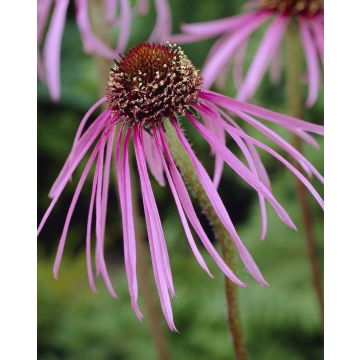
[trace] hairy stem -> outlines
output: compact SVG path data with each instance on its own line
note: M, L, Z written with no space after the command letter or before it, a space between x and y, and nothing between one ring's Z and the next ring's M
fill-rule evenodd
M235 255L237 252L229 235L219 219L208 198L201 183L197 177L191 161L181 145L174 129L168 120L165 125L166 131L166 135L172 155L188 187L206 215L213 229L216 238L220 244L224 259L230 268L236 273L236 259ZM238 287L225 276L225 288L227 304L229 329L232 339L235 354L237 360L244 360L248 359L240 317L238 299Z
M298 28L294 22L289 27L286 38L286 57L287 71L286 75L288 107L291 115L302 119L304 108L303 97L301 91L301 81L302 71L301 62L302 56ZM322 319L324 315L324 302L322 284L322 276L321 276L314 231L313 218L308 194L304 185L296 178L296 188L297 196L300 206L304 230L308 256L311 269L312 279L313 284L316 294ZM301 152L303 149L303 144L300 138L294 136L293 145Z

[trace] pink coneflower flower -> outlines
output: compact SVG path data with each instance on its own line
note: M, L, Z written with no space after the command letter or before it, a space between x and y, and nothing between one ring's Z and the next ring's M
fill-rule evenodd
M301 166L308 175L314 175L322 180L321 176L307 159L263 122L277 124L313 143L314 139L308 133L322 134L322 127L289 116L283 115L212 92L202 90L202 80L192 63L181 49L172 46L144 43L134 47L118 59L110 72L106 96L98 101L87 113L80 123L69 157L50 191L51 203L40 223L38 231L40 232L63 191L82 159L89 153L89 157L77 186L67 214L54 265L54 276L57 277L71 218L80 193L91 168L95 166L87 225L86 250L88 277L91 288L96 291L92 268L91 249L92 220L94 209L96 221L95 267L98 275L102 276L109 291L113 297L117 296L110 279L104 256L104 237L111 161L114 161L121 208L125 265L132 306L137 316L142 317L138 304L138 286L136 272L136 245L132 206L132 195L129 159L130 146L133 146L140 180L143 206L155 280L163 312L170 329L175 330L170 299L175 295L168 253L160 217L152 188L149 171L163 187L166 180L173 195L186 236L194 256L203 269L212 276L194 240L190 227L191 226L210 255L224 274L239 286L246 286L231 270L222 259L208 238L194 209L190 196L173 158L164 128L164 123L172 127L181 145L189 158L213 208L235 244L244 265L253 278L261 285L267 284L258 267L239 237L213 182L189 143L180 126L181 121L188 121L211 147L216 156L227 164L247 183L257 192L262 210L264 233L266 225L265 201L269 202L283 222L292 228L296 227L285 210L272 193L268 177L257 150L262 149L276 158L301 180L321 206L323 201L308 180L287 160L268 145L247 134L233 117L235 115L268 137ZM233 154L225 144L225 133L229 134L239 147L246 160L246 164ZM87 127L88 120L95 109L104 103L108 103L108 109L104 111ZM115 161L112 154L115 146ZM265 121L256 120L257 116Z
M37 31L38 51L38 75L41 81L45 83L49 90L51 98L55 101L60 100L60 57L62 37L66 20L67 11L69 4L69 0L38 0L38 27ZM104 7L103 12L98 15L106 18L109 28L118 29L118 37L115 45L112 47L102 41L93 31L89 16L89 5L88 0L75 0L76 14L76 21L80 32L85 54L97 54L105 58L112 60L119 53L123 53L128 45L130 34L132 18L132 12L130 0L104 0ZM150 38L151 41L162 41L171 31L171 18L170 11L167 0L154 0L157 14L157 20ZM134 13L142 14L147 12L148 8L148 0L139 0Z
M307 65L308 95L306 106L312 106L318 97L320 80L319 62L323 62L324 47L323 0L256 0L248 3L246 13L235 16L208 22L192 24L184 24L181 28L184 34L174 35L169 38L172 42L187 43L216 36L220 36L209 52L202 74L205 88L209 88L216 80L223 84L228 69L232 64L233 70L233 77L238 88L237 99L244 100L250 98L256 91L266 71L270 66L270 76L275 82L280 78L281 66L280 46L289 25L293 19L297 21ZM265 23L271 21L260 43L254 58L244 78L242 74L243 63L248 41L253 33Z

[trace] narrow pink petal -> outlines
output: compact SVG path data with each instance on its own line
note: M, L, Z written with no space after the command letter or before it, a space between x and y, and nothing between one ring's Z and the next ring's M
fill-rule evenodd
M319 20L317 19L310 19L312 20L308 20L308 22L314 35L314 38L318 53L323 63L324 59L324 30L323 26Z
M118 178L118 185L121 211L122 215L123 237L125 268L127 276L128 286L131 299L132 308L134 309L135 313L139 320L142 320L143 316L138 305L138 286L136 270L136 248L135 229L133 217L131 184L129 160L129 154L128 150L129 146L129 141L131 134L131 129L128 128L122 149L122 162L120 158L120 152L123 129L122 126L118 139L116 149L116 167Z
M136 159L138 167L141 186L144 210L150 248L153 271L163 313L170 329L173 331L177 331L174 323L170 298L169 296L168 281L166 273L163 256L159 243L158 232L156 228L156 220L157 208L153 206L152 201L153 194L151 188L150 182L146 168L146 165L140 138L140 133L141 129L134 127L134 138Z
M252 117L243 112L239 111L237 115L257 129L260 132L267 136L267 138L271 140L279 146L289 154L304 170L309 176L314 175L322 182L324 181L323 177L313 165L293 146L272 130ZM230 117L226 114L222 112L222 115L235 127L239 127L237 123Z
M163 130L159 127L159 132L162 144L169 162L169 167L174 186L177 194L189 220L204 246L215 262L223 273L232 281L239 286L244 287L247 285L239 280L233 272L227 265L223 260L214 247L203 229L193 207L191 200L181 176L176 166L171 154L164 135Z
M217 123L212 120L205 111L202 115L203 120L205 125L209 130L221 143L225 145L226 141L225 136L225 132L223 128L223 127L217 125ZM214 174L213 178L213 182L216 188L218 188L221 178L223 170L224 165L224 161L221 155L212 147L211 146L211 151L215 156Z
M103 181L102 186L101 192L102 196L101 203L101 215L100 232L101 242L104 247L104 241L106 221L107 206L108 196L108 192L110 176L110 169L111 161L112 157L113 143L115 132L115 127L111 129L107 142L106 155L104 167ZM103 252L103 246L102 248L102 254Z
M97 181L97 173L95 170L93 181L91 193L91 197L89 207L87 224L86 245L86 259L88 278L90 286L92 290L92 291L97 292L95 285L94 277L92 268L91 251L91 239L92 221L94 205L96 191Z
M110 48L93 33L89 18L88 11L88 0L77 0L76 5L76 20L80 31L85 52L90 53L96 53L106 58L111 59L115 58L117 56L116 52Z
M213 277L206 264L199 250L198 249L194 240L189 226L182 206L176 189L169 170L165 161L164 157L162 153L162 147L157 137L156 128L154 128L154 135L159 153L165 172L171 190L176 204L185 233L189 244L192 250L195 257L199 264L207 274L211 277Z
M236 137L236 134L251 142L255 145L264 150L276 158L288 168L304 185L314 197L321 207L323 207L323 201L319 194L316 191L309 181L289 162L274 150L268 146L248 135L239 127L233 127L227 124L219 118L216 118L216 121L220 121L226 130L232 137Z
M181 25L181 29L184 33L200 35L206 34L207 37L211 37L219 35L225 32L231 31L237 28L250 18L256 14L250 13L252 14L237 15L230 17L212 21L200 23L185 24Z
M167 283L168 288L170 293L173 298L175 295L172 277L171 273L170 262L165 239L161 222L159 214L149 178L145 160L144 149L143 145L142 132L139 126L136 131L140 131L137 143L135 140L135 149L136 153L139 158L138 165L142 167L142 171L145 177L143 181L147 191L146 195L147 195L149 203L151 206L149 209L150 213L149 214L152 218L154 224L154 228L157 234L157 239L164 267Z
M123 53L126 49L127 45L129 41L132 18L130 2L129 0L119 0L120 12L120 25L121 23L119 34L116 50L118 51L116 52Z
M229 149L218 142L216 140L207 130L204 126L199 123L192 115L187 113L187 117L201 135L204 137L206 141L216 146L218 150L222 155L225 161L239 176L259 193L265 197L271 204L281 220L291 228L295 229L296 228L293 222L288 214L278 201L276 199L268 188L239 160Z
M260 176L258 176L257 166L254 161L251 153L244 141L240 137L236 137L232 139L234 139L237 144L244 155L246 160L248 163L252 172L256 176L261 180ZM260 193L258 193L259 203L262 221L262 226L261 237L262 241L266 236L267 226L267 218L265 200L264 196ZM198 107L201 117L210 116L210 109L208 109L202 105L199 105ZM218 126L219 128L221 127L224 133L224 129L222 126ZM213 117L211 122L216 123L213 119ZM270 189L268 184L265 185ZM219 153L218 151L218 155L221 156Z
M54 9L51 21L44 45L44 63L46 74L46 80L48 85L51 98L57 102L60 98L60 58L61 44L66 18L66 14L69 2L69 0L57 0Z
M104 210L103 205L105 201L104 198L108 195L103 193L103 182L106 183L108 179L104 178L103 180L103 174L104 150L106 138L102 138L102 145L99 152L98 161L97 166L95 170L98 178L97 183L95 203L96 207L96 237L95 260L96 269L98 275L101 274L104 280L106 286L108 290L112 297L116 298L118 297L112 285L107 269L104 256L104 234L103 230L104 222ZM111 134L114 130L114 127L110 130ZM105 136L107 136L105 131Z
M250 36L250 34L262 24L268 17L268 15L261 13L255 14L251 17L250 17L242 24L240 28L233 32L217 51L209 58L207 60L202 72L202 75L204 79L204 87L209 88L217 76L218 73L224 66L229 60L236 50L239 45Z
M156 19L156 23L151 35L150 36L149 41L162 41L166 40L171 33L172 27L170 10L168 0L155 0L156 14L157 12Z
M209 91L203 91L199 94L200 98L211 101L224 108L236 114L238 110L248 113L255 116L258 116L265 120L280 124L286 127L291 128L299 128L306 131L318 134L323 135L324 131L323 126L304 121L291 116L278 113L266 109L255 105L235 100L228 97L215 92Z
M66 183L64 185L64 180L66 177L68 182L71 177L72 173L76 167L73 163L78 163L92 144L96 138L104 128L109 120L110 120L110 116L108 112L105 112L100 115L86 131L79 141L75 139L73 147L60 173L51 188L49 194L50 198L54 198L59 192L61 192Z
M203 40L208 38L207 34L170 34L166 36L164 40L166 40L173 44L183 44L192 43Z
M117 0L105 0L104 3L105 11L105 15L108 23L112 25L113 24L116 22L117 3Z
M40 233L46 221L58 200L62 192L73 173L79 163L95 139L98 134L97 134L91 138L87 145L83 147L79 153L75 156L72 163L69 167L67 171L64 175L60 180L57 186L57 188L50 205L44 215L38 227L38 234Z
M206 171L194 153L191 147L176 122L173 119L173 124L180 140L191 159L196 173L203 185L205 191L220 220L237 246L240 256L242 260L249 272L260 284L265 285L267 284L256 264L248 251L240 239L222 202L222 201Z
M320 78L319 67L318 63L317 58L316 48L314 43L308 26L305 20L301 18L298 18L299 23L300 27L300 32L304 49L307 66L309 86L308 97L307 96L306 106L309 107L313 106L318 96L320 84Z
M245 100L253 96L261 81L270 62L278 50L279 46L284 34L289 18L288 16L277 16L267 30L260 44L254 59L252 62L244 81L239 90L237 97L238 99Z
M153 138L150 134L143 130L143 135L144 149L146 161L150 170L150 171L159 184L161 186L165 186L165 181L163 173L163 165Z
M53 2L53 0L38 0L37 5L37 36L38 46L40 46L40 43L43 38L44 32L45 32L47 23L49 19L50 8Z
M54 277L58 279L58 272L63 252L69 226L74 209L83 186L87 176L96 157L101 147L101 140L96 146L93 151L87 163L79 181L72 199L66 218L64 226L58 247L55 260L53 269ZM58 200L55 197L54 199Z

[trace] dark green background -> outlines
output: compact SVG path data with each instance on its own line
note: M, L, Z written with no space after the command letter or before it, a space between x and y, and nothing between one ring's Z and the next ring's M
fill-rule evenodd
M52 278L52 263L68 207L78 178L78 174L67 188L39 238L38 287L38 350L40 359L79 359L94 360L121 359L148 360L156 358L150 334L146 315L143 323L139 323L131 309L123 267L121 222L115 188L110 190L106 240L106 256L120 300L113 300L98 280L99 294L93 294L88 287L84 250L87 210L90 197L90 180L86 185L80 197L71 225L58 281ZM220 188L220 193L241 236L271 286L264 288L255 283L239 264L239 276L249 284L248 288L239 290L241 314L248 348L252 359L321 359L323 355L323 341L321 319L312 285L298 207L295 195L293 177L272 158L263 156L273 182L274 193L283 203L298 226L298 232L290 231L269 209L269 232L265 241L260 241L260 220L257 197L229 168L225 168ZM154 182L154 189L169 248L176 294L173 304L175 322L181 334L172 333L164 326L174 359L233 359L232 348L227 327L223 276L204 252L205 258L216 278L211 280L199 267L189 248L169 189L158 187ZM39 217L43 214L49 203L47 194L70 149L76 129L84 113L99 96L99 83L94 59L83 54L81 41L71 7L63 40L61 67L62 98L58 104L52 103L44 86L39 83L38 92L38 193ZM170 0L174 24L173 31L178 32L180 22L205 21L235 14L240 11L241 1L191 0ZM287 113L284 82L276 86L270 84L267 75L253 101L272 109ZM146 39L154 23L154 8L150 15L134 18L130 46ZM182 47L200 69L213 40ZM206 143L189 130L188 134L194 144L194 148L211 173L213 161ZM323 251L323 211L311 200L321 263ZM305 113L304 118L319 123L323 122L323 102L322 95L315 108ZM306 155L322 171L324 153L305 147ZM247 55L247 63L252 58L261 34L261 30L254 38ZM230 96L236 94L230 80L227 87L221 90Z

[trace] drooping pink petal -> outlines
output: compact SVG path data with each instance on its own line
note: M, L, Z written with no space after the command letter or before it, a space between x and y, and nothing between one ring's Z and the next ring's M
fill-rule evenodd
M118 185L122 217L123 237L124 253L125 267L132 307L139 320L142 320L143 316L138 305L138 286L136 270L136 248L135 229L133 215L132 201L131 182L130 176L129 155L128 149L129 147L129 141L131 133L131 129L128 129L125 138L122 148L121 147L122 136L124 127L122 127L118 138L116 149L116 167L118 178ZM120 159L120 150L122 153L122 159Z
M269 15L262 13L258 13L260 14L255 14L244 22L240 28L235 31L228 37L227 41L223 43L221 47L219 47L217 52L212 55L211 58L208 58L202 72L202 76L204 79L204 87L209 88L217 76L218 73L224 66L229 60L240 44L249 37L252 32L256 29L267 19Z
M134 137L136 160L138 168L143 200L144 211L148 235L153 269L155 281L159 295L161 306L166 320L170 329L177 332L173 319L172 309L169 294L169 268L164 258L164 252L161 243L163 239L161 224L160 225L160 235L159 232L159 217L155 201L146 167L146 163L144 155L140 135L142 130L134 126Z
M314 38L315 42L318 52L319 56L323 63L324 59L324 29L322 23L317 19L312 19L308 22L314 35Z
M324 131L323 126L304 121L288 115L277 113L267 109L251 104L235 100L223 95L208 90L200 92L199 97L203 99L211 101L224 108L236 114L239 110L255 116L258 116L265 120L270 121L274 123L280 124L288 128L294 129L298 128L308 132L323 135Z
M144 149L146 161L150 170L150 171L159 184L161 186L165 186L165 181L163 171L163 167L161 159L159 155L158 150L151 135L144 130L143 131L143 137Z
M51 6L53 2L53 0L38 0L37 5L37 36L38 46L40 46L40 43L43 38L43 37L49 17L49 14Z
M275 53L277 52L285 31L289 18L288 16L278 16L268 28L260 44L254 59L253 60L243 83L240 88L238 93L237 98L241 100L245 100L253 96L259 85L270 62L273 58Z
M314 105L318 96L319 92L320 82L320 78L319 65L317 59L316 48L314 43L306 20L302 18L298 18L299 23L300 27L300 32L305 54L307 65L309 88L306 104L307 107L310 107Z
M256 177L257 176L261 181L261 177L258 174L258 168L247 145L240 137L233 138L237 144L244 155L247 162L248 162L250 169ZM262 194L258 192L259 203L261 216L262 220L262 226L261 237L262 241L266 236L267 226L267 215L266 210L265 199ZM198 109L202 117L206 116L210 116L210 109L208 109L202 105L198 105ZM221 126L217 126L222 128L222 132L225 129ZM213 119L213 117L211 122L216 123ZM219 158L222 155L218 152ZM269 188L268 184L263 184L265 185Z
M37 6L37 68L38 76L41 81L46 84L46 76L41 51L41 46L49 16L50 10L53 0L39 0Z
M239 111L237 115L255 128L260 132L267 136L267 138L271 140L279 146L289 154L304 170L309 176L314 175L322 182L324 181L323 177L318 171L297 149L268 127L258 121L244 112ZM230 117L226 114L222 112L223 117L231 123L235 128L240 126Z
M104 4L105 12L106 19L109 24L112 25L116 22L117 8L117 0L104 0Z
M60 196L67 183L71 177L74 171L95 139L98 135L98 133L94 133L86 145L82 147L80 151L73 157L73 161L64 174L58 182L54 195L51 202L40 223L38 229L38 234L40 233L48 217L52 211Z
M57 102L60 98L60 60L61 44L66 18L66 14L69 2L69 0L56 0L52 17L47 34L44 46L44 61L45 75L51 98Z
M93 151L87 163L79 181L72 199L66 218L64 226L58 247L55 260L53 269L54 277L58 279L58 272L63 252L69 226L74 209L83 186L88 174L95 159L98 153L101 148L101 140L96 146Z
M126 48L129 41L130 33L132 18L130 1L128 0L119 0L120 14L120 28L117 45L116 48L117 52L122 53L124 52Z
M252 18L255 14L251 12L250 14L238 15L218 20L211 21L199 23L186 24L182 24L181 29L184 33L196 35L201 35L206 34L207 37L213 37L238 28L241 25L250 18Z
M217 150L221 153L226 163L246 182L253 188L267 199L273 207L276 212L281 220L291 228L296 229L295 225L288 214L285 210L273 195L269 189L237 158L227 147L216 141L216 139L208 132L206 128L197 121L191 114L187 113L186 115L189 120L194 126L197 130L204 138L208 142L216 146Z
M253 144L269 153L277 159L291 171L304 185L314 197L321 207L323 207L323 200L308 180L289 162L286 159L271 148L258 140L248 135L239 127L234 127L228 124L219 118L214 118L214 120L219 121L224 127L229 134L233 137L240 136L248 141L252 142ZM202 125L198 123L198 125Z
M117 57L116 51L113 50L102 41L94 34L90 23L88 11L88 0L77 0L76 5L76 18L77 24L81 34L84 50L85 52L90 53L96 53L106 58L112 59Z
M204 113L202 117L205 125L209 130L221 143L225 145L225 141L226 142L224 129L211 119L211 117L206 113ZM213 182L216 188L218 188L221 178L223 170L224 165L224 161L221 155L211 146L211 151L214 156L215 154L214 174L213 178Z
M81 138L76 139L79 134L77 133L74 141L72 149L60 173L51 188L49 194L50 198L55 197L59 191L63 191L61 185L66 176L69 180L76 166L72 167L73 163L83 156L87 150L92 144L96 138L104 128L110 119L110 113L105 112L100 115L86 131Z
M105 201L103 197L107 197L107 193L104 195L103 190L104 183L106 184L107 180L104 175L103 179L104 157L104 153L105 143L106 139L103 137L101 141L103 145L100 147L96 170L97 182L95 202L96 208L96 227L95 225L96 233L95 262L97 274L102 276L104 280L106 286L108 290L112 297L117 298L117 295L113 288L107 268L105 261L104 254L104 235L103 228L104 220L103 218L105 214L104 213L103 205ZM113 136L114 128L110 128L110 136ZM108 132L104 132L104 136L108 136Z
M88 215L87 225L86 242L86 259L88 278L90 286L92 290L92 291L97 292L95 285L94 277L92 268L91 251L91 241L92 221L93 213L95 198L97 183L97 171L95 171L93 179L90 202L89 206Z
M148 191L148 195L149 203L151 206L151 217L152 215L154 220L155 226L155 230L157 233L158 244L160 249L165 271L167 282L167 284L171 297L175 296L169 257L162 225L156 203L154 195L152 189L151 184L149 180L148 173L145 160L143 169L146 173L145 184ZM139 125L138 130L140 133L138 138L139 142L136 148L139 153L141 158L141 165L143 157L145 159L144 151L144 147L141 129Z
M199 250L198 249L194 240L189 226L182 206L176 189L169 170L162 153L162 147L159 140L157 136L157 130L154 126L154 135L160 158L161 158L167 179L175 201L185 233L189 244L193 252L193 253L199 264L207 274L211 277L213 277L206 264Z
M236 231L217 191L206 171L194 153L190 145L174 119L172 122L183 146L187 153L190 157L195 170L198 177L201 182L206 193L220 220L237 246L241 258L249 272L260 284L267 285L267 284L256 264L248 251L240 239Z
M110 177L110 168L112 156L113 143L115 132L115 126L110 131L109 136L107 142L106 151L106 155L104 167L103 177L99 184L102 182L101 195L100 208L99 229L98 240L102 245L100 249L100 256L105 256L103 255L104 249L104 242L106 219L107 208L108 194L109 183Z
M178 196L185 212L189 220L204 246L215 262L223 273L232 281L239 286L244 287L247 285L239 280L233 272L222 259L208 238L196 214L192 204L191 200L181 176L176 166L171 154L162 129L160 127L158 130L162 144L169 162L169 168L175 189Z

